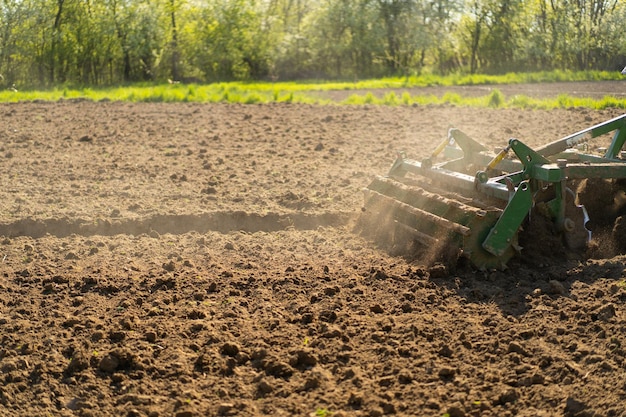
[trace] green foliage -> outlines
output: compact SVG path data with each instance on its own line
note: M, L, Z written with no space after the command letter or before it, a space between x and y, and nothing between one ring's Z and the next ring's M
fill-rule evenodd
M363 79L376 78L388 88L435 85L489 84L503 82L521 82L517 71L524 71L529 76L522 82L562 81L580 77L587 79L619 78L618 70L626 64L626 2L615 0L596 1L593 8L586 2L558 2L511 0L504 2L488 0L328 0L290 1L220 0L206 1L176 0L69 1L5 0L0 9L0 89L49 88L66 85L78 87L173 81L195 84L200 82L307 79L313 77L337 80L350 80L347 88L358 88ZM191 90L185 94L187 100L197 100ZM444 80L436 74L449 74Z
M573 107L573 98L566 94L559 94L556 100L558 105L558 107L562 108Z
M383 102L385 105L389 105L394 106L399 104L400 102L398 98L394 92L390 92L384 95Z
M533 100L531 100L528 96L522 95L516 95L511 98L509 102L509 106L514 108L529 109L535 108L535 104L533 104Z
M249 94L245 99L244 103L247 104L252 104L261 103L265 101L259 94Z
M330 417L332 416L332 412L325 408L317 408L314 414L317 417Z
M189 39L188 44L191 63L202 72L206 80L238 80L257 79L268 73L269 57L269 40L268 35L263 28L263 18L259 10L255 8L253 0L216 0L201 6L198 12L201 17L200 21L194 21L189 33Z
M462 104L463 100L461 96L460 95L456 93L447 92L443 95L442 100L443 102L451 104Z
M36 100L68 100L79 99L142 102L223 102L249 104L274 102L327 104L332 103L329 99L321 98L324 91L374 90L380 88L395 88L400 89L426 85L456 85L461 82L470 83L489 83L494 86L503 81L515 82L562 79L578 79L586 77L600 79L611 76L611 73L595 72L586 72L582 74L567 72L524 74L508 74L501 76L473 76L459 77L455 75L444 77L429 75L421 77L393 78L341 83L315 82L311 81L302 83L288 82L269 83L235 82L207 84L156 84L148 83L108 88L73 88L68 86L56 89L24 91L0 90L0 102L10 102ZM399 96L397 91L389 91L380 96L371 91L364 94L352 94L338 104L352 105L387 105L391 106L410 105L441 105L504 108L541 109L582 107L596 109L617 108L626 109L626 100L611 96L596 100L588 98L578 98L563 94L555 98L537 99L522 95L507 97L497 88L493 88L490 93L480 97L466 97L448 91L440 97L432 95L412 95L406 90Z
M626 109L626 100L620 100L614 97L610 96L605 96L604 98L597 103L596 109L617 108L622 109Z
M489 96L488 106L496 108L500 107L504 104L505 100L504 96L499 89L493 89Z

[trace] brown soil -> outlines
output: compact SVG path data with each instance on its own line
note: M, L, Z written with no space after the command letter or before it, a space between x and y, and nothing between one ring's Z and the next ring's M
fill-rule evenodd
M0 168L0 290L0 416L95 416L316 415L548 416L623 416L626 391L625 257L584 261L545 257L541 264L515 258L506 272L481 272L464 265L454 271L392 256L353 231L362 203L361 189L389 167L398 148L417 158L427 156L452 124L489 146L503 146L512 135L537 146L618 115L618 111L559 110L549 111L492 110L445 107L321 107L305 105L141 104L75 102L0 104Z

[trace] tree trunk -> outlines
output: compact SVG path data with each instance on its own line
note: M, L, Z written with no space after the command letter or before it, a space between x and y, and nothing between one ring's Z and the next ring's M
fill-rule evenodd
M171 11L170 12L171 17L172 37L171 48L172 46L171 65L171 72L172 80L178 81L180 77L179 68L179 58L180 60L178 45L178 36L176 20L175 4L175 0L170 0Z
M50 64L49 72L50 82L54 84L56 77L56 60L57 48L61 35L61 22L64 3L65 0L57 0L57 11L54 22L53 27L51 45L50 61L49 66Z

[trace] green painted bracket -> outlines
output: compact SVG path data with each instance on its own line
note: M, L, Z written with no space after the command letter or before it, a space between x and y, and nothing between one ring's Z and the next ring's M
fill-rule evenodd
M513 196L504 210L502 214L482 244L484 249L495 256L501 256L511 244L515 235L532 207L532 195L528 181L523 181L517 188Z
M555 183L565 179L565 175L564 171L557 163L553 163L549 160L523 143L516 139L511 139L509 143L512 149L523 165L522 178L527 179L537 180Z
M618 157L618 155L622 149L624 144L626 141L626 129L617 129L614 134L613 139L605 155L606 158L612 158L614 159Z
M535 165L540 164L548 164L551 162L549 160L533 150L523 143L517 139L509 139L509 145L521 162L526 170Z

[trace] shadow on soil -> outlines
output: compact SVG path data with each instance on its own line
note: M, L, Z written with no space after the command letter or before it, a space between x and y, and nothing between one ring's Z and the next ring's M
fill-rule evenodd
M147 234L154 232L161 234L181 234L193 231L200 233L205 233L211 231L226 233L234 231L241 231L250 233L259 232L271 232L290 229L309 230L322 226L335 227L346 225L354 216L349 213L333 213L311 214L299 213L281 214L271 213L263 215L241 211L199 214L181 215L157 215L141 219L99 219L90 221L82 219L69 219L65 218L37 220L33 219L22 219L12 223L0 224L0 236L14 237L19 236L42 237L48 234L60 237L65 237L73 234L85 236L101 235L108 236L120 234L134 235Z
M561 239L556 232L548 230L546 225L532 227L533 232L521 237L522 251L511 259L504 270L480 270L471 265L468 260L451 251L443 252L437 247L425 247L412 243L409 236L398 237L397 232L391 232L391 220L379 216L375 222L368 221L366 216L361 216L353 232L362 235L379 249L393 256L401 257L411 264L422 266L428 272L427 276L438 287L453 291L463 298L465 303L494 304L507 316L520 317L533 308L534 300L541 298L547 302L554 302L561 298L572 298L572 285L579 283L591 285L598 279L620 280L626 272L622 253L614 243L606 239L598 237L589 243L586 253L576 253L565 249Z

